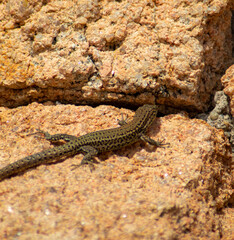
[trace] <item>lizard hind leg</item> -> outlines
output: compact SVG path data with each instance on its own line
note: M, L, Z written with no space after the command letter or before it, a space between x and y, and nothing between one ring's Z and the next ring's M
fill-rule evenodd
M98 152L98 150L93 147L89 145L81 146L79 150L85 153L85 154L80 164L72 164L72 170L73 170L85 164L87 164L92 168L94 168L93 161L93 157L97 156Z
M63 140L67 142L74 140L78 137L66 134L56 134L52 135L45 131L39 130L41 129L37 129L36 128L37 132L29 134L28 135L42 134L44 138L52 143L57 142L61 140Z

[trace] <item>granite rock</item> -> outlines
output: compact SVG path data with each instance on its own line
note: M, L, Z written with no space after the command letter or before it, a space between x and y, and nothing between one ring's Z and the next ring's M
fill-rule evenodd
M171 145L164 148L156 148L139 142L129 147L100 155L97 159L101 162L95 166L95 170L91 172L88 166L83 166L72 171L70 165L79 163L82 159L82 153L61 162L39 166L22 174L0 182L0 239L135 239L221 239L224 234L227 239L231 239L231 215L223 215L227 208L233 204L233 177L230 145L222 130L218 130L201 120L190 119L184 112L157 118L148 131L148 136L156 140L164 140ZM134 115L132 111L117 108L110 106L99 106L95 108L85 106L81 107L60 104L55 106L48 102L46 106L36 103L14 109L0 108L0 161L1 167L33 153L52 147L48 141L32 135L38 128L53 133L65 133L79 136L95 130L117 127L122 112L130 118Z
M231 0L223 1L164 1L160 0L154 1L89 1L85 0L77 1L34 1L19 0L15 1L1 1L0 6L1 13L0 22L0 105L11 107L25 105L33 101L42 102L48 101L78 104L94 104L107 103L139 105L147 102L152 104L155 100L160 104L191 111L205 111L209 108L213 93L221 88L220 79L224 72L231 64L232 57L231 52L231 10L233 5ZM161 88L165 89L166 95L161 92Z

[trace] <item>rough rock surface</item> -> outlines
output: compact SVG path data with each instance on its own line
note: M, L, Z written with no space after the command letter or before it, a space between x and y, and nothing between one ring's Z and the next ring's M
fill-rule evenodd
M83 157L81 153L62 162L37 167L22 174L0 182L0 239L175 239L231 239L231 215L224 215L227 206L233 205L233 182L231 168L231 153L230 146L222 130L217 130L201 120L189 119L184 113L175 114L155 119L147 134L154 139L163 139L171 145L166 148L155 148L140 142L118 151L102 154L99 158L100 162L92 173L87 165L71 171L71 165L79 163ZM29 134L34 132L39 128L52 133L66 133L79 136L91 131L110 128L117 126L117 119L121 119L121 113L128 114L129 118L133 117L133 112L109 106L89 107L78 107L70 105L45 106L34 102L28 106L12 109L0 108L0 160L0 167L33 153L52 147L48 141Z
M183 0L169 1L144 1L140 0L134 1L125 0L121 1L100 1L94 0L68 1L18 0L10 1L2 0L0 6L0 105L12 107L27 104L33 101L59 101L68 103L85 104L90 103L95 104L111 102L117 104L125 103L139 105L143 102L153 102L155 97L158 103L182 109L203 111L208 109L213 92L221 87L220 78L225 70L231 65L231 14L232 0L220 1L187 1Z
M216 239L233 240L234 196L233 164L231 156L231 148L225 134L229 136L233 144L233 124L230 115L234 113L233 66L231 26L231 12L234 8L234 0L174 0L170 1L156 0L117 1L107 0L52 1L48 0L2 0L0 6L0 107L0 168L23 157L51 147L50 142L29 134L36 132L37 127L52 133L66 133L79 136L92 131L115 127L123 112L132 117L134 112L109 106L89 107L77 107L73 104L88 104L92 105L107 104L124 107L152 103L160 104L160 111L169 115L157 119L149 130L149 136L155 139L163 139L171 145L167 148L155 148L140 142L118 151L101 155L97 159L101 160L92 173L87 165L71 171L71 165L81 163L82 153L55 164L43 165L0 183L0 239L165 239ZM199 119L189 119L187 115L179 110L188 110L193 117L201 112L212 126ZM62 105L58 103L70 103L74 105ZM29 102L44 102L44 105ZM22 106L14 109L4 108ZM232 26L234 30L234 16Z
M213 104L212 104L214 108L209 113L205 113L199 114L195 117L205 120L209 124L212 126L223 130L225 134L228 138L232 146L233 152L234 154L234 121L233 117L231 113L231 108L230 106L231 104L229 100L227 95L222 91L217 91L214 97ZM228 89L228 88L229 87L225 88ZM231 91L228 92L231 93Z
M232 116L234 117L234 64L229 68L228 68L225 74L221 79L222 84L224 88L223 90L226 95L229 96L230 100L230 108Z

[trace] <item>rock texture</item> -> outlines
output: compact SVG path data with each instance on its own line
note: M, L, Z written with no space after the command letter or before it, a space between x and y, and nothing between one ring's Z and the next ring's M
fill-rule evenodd
M40 166L21 175L0 182L0 239L146 239L219 239L225 234L226 239L231 239L230 220L227 215L223 215L223 208L233 203L233 187L231 167L231 155L230 146L222 130L217 130L201 120L191 120L183 113L171 115L156 119L149 131L148 135L155 139L163 139L171 145L166 148L155 148L140 142L118 151L101 155L94 171L92 173L87 165L71 171L71 165L80 163L82 154L69 158L62 162ZM37 128L53 133L66 133L78 136L88 132L117 126L117 119L121 119L121 113L128 114L130 119L133 115L132 111L106 106L100 106L96 108L86 107L78 107L70 105L45 106L34 102L28 106L11 109L1 108L0 167L33 153L52 147L47 141L29 134L35 132Z
M234 121L233 117L231 113L232 109L231 107L232 103L232 99L230 102L228 97L224 92L224 91L217 91L215 94L214 99L212 104L214 108L209 112L207 113L198 114L196 117L203 120L207 121L208 124L219 129L222 129L229 140L231 144L233 149L233 154L234 152ZM234 92L229 91L230 92L232 96ZM228 87L227 88L224 89L228 89Z
M230 101L230 108L232 116L234 117L234 65L233 65L229 68L228 68L225 74L221 79L222 84L224 88L224 92L228 97L229 95Z
M160 1L95 1L44 1L40 0L34 1L17 0L15 1L3 1L0 5L1 14L0 21L0 105L9 107L27 104L33 101L60 101L66 103L86 104L90 103L95 104L111 102L117 104L125 103L139 105L143 102L153 102L156 97L158 103L178 108L201 111L207 110L214 91L221 87L220 78L227 67L231 65L231 0L223 1Z
M52 133L65 133L79 136L92 131L115 127L123 112L131 118L134 112L126 110L127 106L135 107L145 103L160 104L160 112L169 115L157 118L147 134L155 139L163 139L171 145L166 148L155 148L140 142L118 151L106 153L97 158L100 162L92 173L87 165L72 171L71 165L80 163L82 154L48 165L43 165L0 183L0 239L170 239L214 239L233 240L234 173L230 142L234 144L233 137L233 66L231 26L231 18L234 7L233 0L212 0L208 1L190 0L174 0L170 1L156 0L115 1L109 0L50 1L40 0L2 0L0 7L0 168L23 157L52 147L49 142L31 134L38 128ZM109 104L123 108L104 105L94 108L85 106L79 107L74 105L94 105ZM188 118L200 115L211 125L202 120Z

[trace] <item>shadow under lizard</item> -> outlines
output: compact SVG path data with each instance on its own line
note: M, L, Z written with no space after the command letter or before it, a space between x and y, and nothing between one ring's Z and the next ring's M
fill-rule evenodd
M64 140L66 143L62 145L28 156L10 164L0 170L0 181L22 172L30 168L43 164L51 162L55 158L60 158L66 156L66 157L75 155L80 152L84 153L84 156L81 162L78 166L92 163L93 157L103 152L119 149L123 147L134 143L140 140L159 147L166 144L156 141L148 137L145 133L156 117L158 110L158 106L154 105L146 105L138 108L132 121L128 123L123 120L119 121L120 127L92 132L78 137L66 134L60 134L50 135L49 133L42 131L38 132L44 134L45 139L53 143L57 141Z

